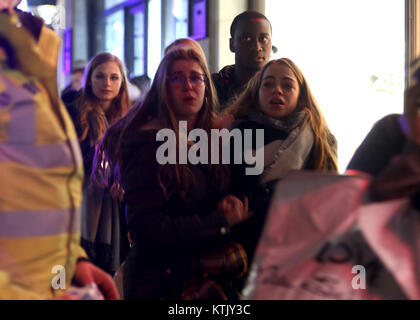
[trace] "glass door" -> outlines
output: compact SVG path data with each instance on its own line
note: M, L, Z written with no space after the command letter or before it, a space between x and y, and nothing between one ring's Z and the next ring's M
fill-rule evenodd
M272 58L287 57L294 61L304 74L332 132L338 141L339 172L343 172L353 154L375 122L388 113L403 113L403 95L405 80L405 1L383 0L316 0L266 0L266 15L273 27L273 43L279 50Z

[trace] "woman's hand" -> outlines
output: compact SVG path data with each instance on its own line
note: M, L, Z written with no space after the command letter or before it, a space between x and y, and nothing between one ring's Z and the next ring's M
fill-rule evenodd
M4 10L8 10L11 13L15 12L14 11L15 6L16 6L22 1L20 0L0 0L0 11Z
M97 267L92 263L87 261L82 260L77 262L73 280L78 286L84 286L88 285L92 283L96 284L102 294L106 300L118 300L119 296L118 291L114 282L111 276L101 269Z
M249 211L248 200L246 196L243 203L238 197L231 195L227 195L223 200L218 203L218 210L224 213L226 219L229 225L229 226L233 226L249 218L253 213Z
M220 129L226 129L231 130L234 119L234 117L230 114L226 114L222 116L220 116L217 118L216 127Z

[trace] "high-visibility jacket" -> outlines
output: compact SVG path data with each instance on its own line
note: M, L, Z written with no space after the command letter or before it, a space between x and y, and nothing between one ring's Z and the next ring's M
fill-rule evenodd
M4 68L0 70L0 299L47 299L64 292L53 288L68 288L75 269L77 258L86 255L80 246L81 203L83 174L82 159L76 133L71 120L58 94L56 70L60 38L51 30L43 26L38 41L22 26L17 15L0 13L0 35L7 39L14 50L20 70ZM65 274L65 284L57 279L62 279Z

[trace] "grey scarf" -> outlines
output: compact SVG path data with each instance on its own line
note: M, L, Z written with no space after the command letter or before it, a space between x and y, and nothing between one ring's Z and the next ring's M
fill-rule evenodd
M269 116L259 111L260 112L253 112L248 115L248 119L257 123L267 126L269 126L275 129L280 130L288 134L297 127L301 126L307 117L307 112L303 111L295 112L288 116L283 119L276 119Z
M296 112L281 120L272 118L260 112L250 114L248 118L255 122L281 130L288 134L286 140L276 140L264 146L264 170L259 181L260 185L265 185L271 181L283 178L290 170L299 170L303 168L307 162L314 143L314 134L309 122L305 121L307 118L307 114L304 110L300 112Z

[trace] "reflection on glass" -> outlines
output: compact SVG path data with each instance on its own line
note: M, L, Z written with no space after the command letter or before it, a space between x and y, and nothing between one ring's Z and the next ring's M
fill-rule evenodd
M105 0L105 5L104 3L105 9L108 9L113 7L121 3L125 2L125 0Z
M134 17L134 70L133 72L135 76L140 76L145 74L145 46L144 48L145 40L145 32L144 28L145 18L144 6L141 6L141 8L137 8L140 10L136 10Z
M115 55L123 61L124 61L124 13L122 9L118 11L105 17L105 51L111 53Z
M329 127L338 140L338 156L340 172L343 172L353 154L375 122L387 114L403 112L403 106L405 47L405 12L404 1L362 0L317 0L266 0L266 15L272 24L273 32L273 45L277 46L278 51L272 58L288 57L293 60L304 73L326 119Z
M172 41L179 38L184 38L188 36L188 0L174 0L173 5L173 19L174 29L175 31L174 38Z

